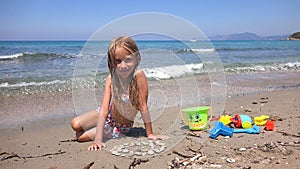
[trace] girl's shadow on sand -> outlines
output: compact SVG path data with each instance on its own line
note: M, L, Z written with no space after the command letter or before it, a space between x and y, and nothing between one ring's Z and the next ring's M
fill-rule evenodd
M130 129L129 132L126 133L125 136L138 138L139 137L146 137L146 130L142 127L134 127Z
M138 138L143 137L147 138L146 134L146 130L142 127L134 127L130 129L125 135L125 137ZM104 142L106 142L112 139L110 138L104 138Z

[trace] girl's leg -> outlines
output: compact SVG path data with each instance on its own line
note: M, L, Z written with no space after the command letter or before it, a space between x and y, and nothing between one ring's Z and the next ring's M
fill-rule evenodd
M97 121L98 115L97 110L93 110L91 111L90 111L75 117L71 122L71 125L74 131L78 131L87 130L96 126L97 125Z
M96 127L93 128L86 131L82 131L76 132L77 141L79 142L83 142L92 141L95 139L96 131Z
M82 131L76 132L77 141L81 142L85 142L95 140L96 132L96 127L93 128L86 131ZM113 128L108 124L106 123L104 126L103 134L103 138L114 138L113 132Z
M72 119L71 125L74 131L76 131L76 136L79 142L80 141L89 141L94 139L96 133L94 128L96 127L97 123L98 114L98 110L94 110L87 112Z

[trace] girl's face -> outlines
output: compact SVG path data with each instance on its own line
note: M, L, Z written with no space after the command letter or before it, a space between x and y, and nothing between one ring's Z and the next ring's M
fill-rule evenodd
M133 54L132 54L126 50L121 47L116 47L115 52L115 58L116 62L115 69L117 74L124 78L126 78L134 71L136 63L137 63L136 59Z

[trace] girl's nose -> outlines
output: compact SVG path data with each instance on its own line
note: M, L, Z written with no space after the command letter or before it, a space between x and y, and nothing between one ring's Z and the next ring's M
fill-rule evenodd
M128 67L125 61L122 61L120 65L120 69L123 70L127 70L128 68Z
M120 67L122 68L127 67L127 63L126 65L125 61L122 61Z

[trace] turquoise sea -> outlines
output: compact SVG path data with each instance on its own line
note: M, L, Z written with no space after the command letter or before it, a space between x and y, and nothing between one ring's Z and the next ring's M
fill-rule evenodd
M56 91L72 90L72 80L79 77L82 79L79 86L88 88L91 87L103 86L105 77L108 73L106 58L106 52L109 41L96 41L92 42L80 41L0 41L0 94L9 95L15 93L30 93ZM149 80L162 80L172 78L180 78L197 74L205 74L208 70L205 65L207 63L221 62L221 67L224 72L232 74L280 71L300 71L300 41L283 41L279 40L259 41L215 41L207 42L199 41L195 42L189 41L172 41L137 41L142 57L140 68L144 70Z

